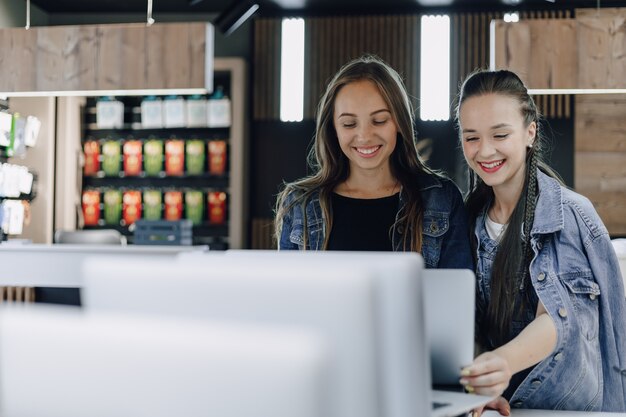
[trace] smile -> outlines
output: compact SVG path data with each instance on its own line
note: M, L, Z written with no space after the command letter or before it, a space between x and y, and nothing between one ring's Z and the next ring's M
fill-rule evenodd
M488 172L486 173L491 173L495 172L501 168L505 161L504 159L502 160L487 162L479 162L479 164L483 171Z
M355 147L354 149L360 154L364 156L371 156L375 154L382 146L383 145L375 145L377 146L367 147Z

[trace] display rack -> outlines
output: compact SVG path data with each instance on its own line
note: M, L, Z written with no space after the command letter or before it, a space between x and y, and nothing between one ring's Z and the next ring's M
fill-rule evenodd
M97 98L87 98L82 117L81 149L88 142L101 149L105 143L112 143L120 149L118 172L103 168L102 162L105 156L101 153L97 170L83 171L81 195L88 191L101 194L97 224L91 219L85 223L84 229L95 229L108 228L120 231L132 242L133 226L126 217L123 209L118 223L116 217L105 217L104 193L113 189L108 195L125 197L126 193L139 191L143 197L148 192L161 197L160 220L165 218L171 206L166 205L165 197L180 194L183 199L179 218L184 219L191 213L195 213L193 232L193 244L208 244L212 249L245 248L244 230L246 221L244 202L245 116L245 67L243 61L238 59L216 59L214 71L214 86L222 86L225 95L231 100L232 121L230 127L186 127L147 129L141 127L141 96L116 96L116 100L124 102L124 122L120 129L98 129L96 122ZM164 153L162 170L146 172L145 146L148 141L156 141L164 147L171 140L185 142L185 158L191 142L203 144L204 160L202 170L190 173L185 163L184 171L173 174L167 170ZM123 145L132 141L140 143L143 150L141 158L141 169L130 172L125 169ZM213 142L225 142L227 160L223 172L215 173L210 166L209 145ZM210 215L212 206L208 199L220 194L226 196L225 212L222 218ZM184 198L189 194L197 194L202 193L202 216L198 219L198 209L188 208ZM141 201L141 212L145 214L145 201ZM155 215L153 204L151 215ZM115 213L119 213L119 208L115 207Z

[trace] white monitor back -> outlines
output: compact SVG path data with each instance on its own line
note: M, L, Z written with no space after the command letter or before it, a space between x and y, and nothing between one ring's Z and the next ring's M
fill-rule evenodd
M82 301L87 311L110 311L168 315L202 318L238 320L257 323L270 323L317 330L327 339L332 353L330 391L332 405L328 417L379 417L379 372L376 352L382 338L376 325L375 283L374 274L361 266L345 262L311 265L285 264L274 259L234 261L223 254L207 254L202 262L187 263L134 259L93 259L85 262Z
M85 315L78 310L37 309L33 307L26 310L1 310L0 315L0 414L4 417L169 417L180 415L187 417L215 416L228 417L270 416L275 417L326 417L328 413L327 381L328 375L328 351L322 339L315 334L266 327L234 325L230 323L201 323L168 319L153 320L111 315Z
M289 268L314 269L323 264L333 269L333 265L342 265L365 268L375 275L376 326L379 339L377 353L381 371L381 395L383 415L387 417L400 417L430 414L431 392L430 365L425 323L422 276L424 271L422 257L416 253L381 252L319 251L281 251L229 250L224 255L238 259L232 262L243 263L267 262L279 264ZM189 253L177 256L181 263L199 265L207 261L206 255L199 253L193 254Z

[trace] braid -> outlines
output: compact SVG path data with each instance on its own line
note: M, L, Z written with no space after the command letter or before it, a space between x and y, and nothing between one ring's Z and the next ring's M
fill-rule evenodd
M536 206L538 188L537 177L537 154L531 148L529 157L528 170L526 189L526 198L524 212L523 235L523 256L521 260L520 271L520 275L521 281L519 287L520 291L524 292L526 285L531 283L528 282L529 274L529 264L533 257L533 253L530 242L531 238L530 234L534 220L534 214Z

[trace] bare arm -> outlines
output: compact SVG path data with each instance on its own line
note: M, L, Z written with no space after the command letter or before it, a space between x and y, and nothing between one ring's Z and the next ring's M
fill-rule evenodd
M556 327L541 302L539 302L536 317L519 335L509 342L493 351L484 353L478 356L471 365L463 369L461 382L470 391L475 391L480 394L491 395L501 395L508 385L512 375L538 363L549 355L555 349L557 337Z

